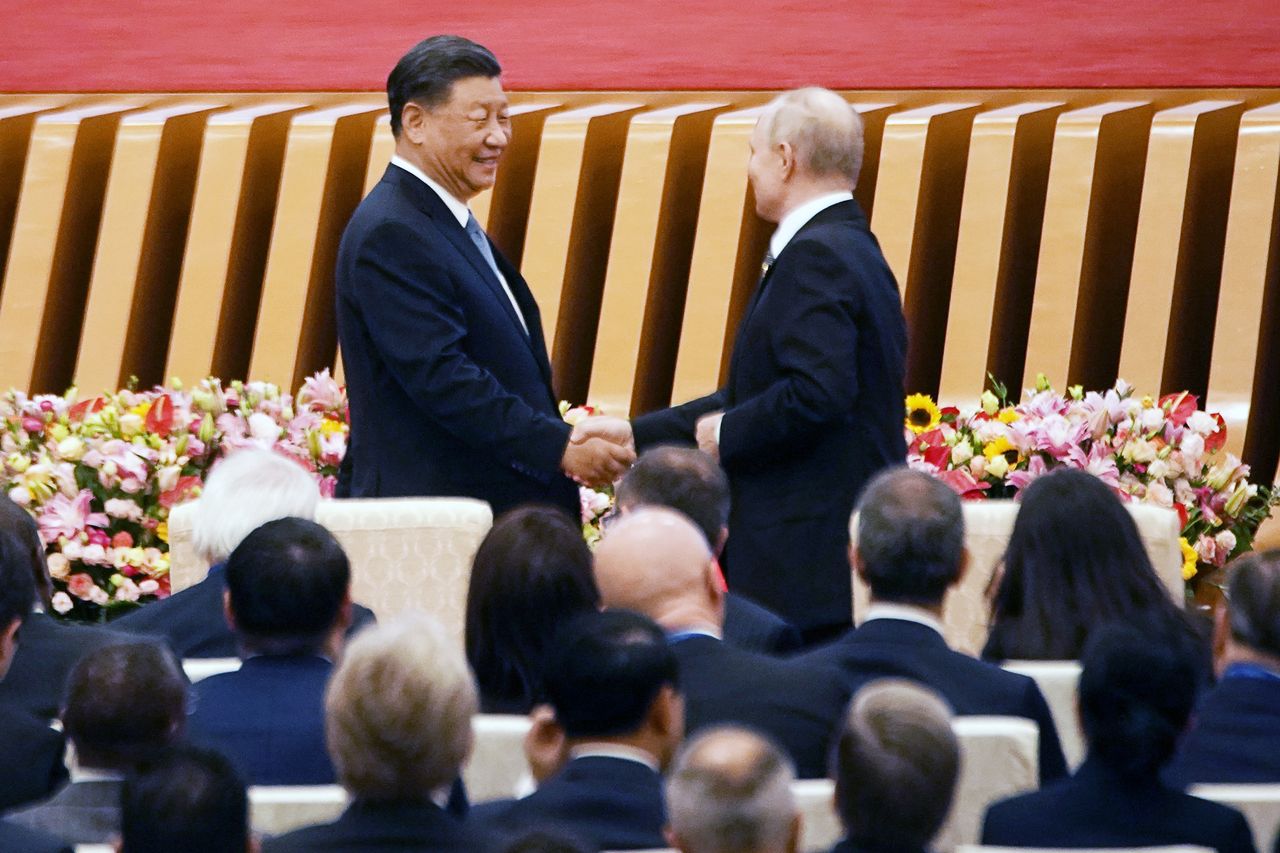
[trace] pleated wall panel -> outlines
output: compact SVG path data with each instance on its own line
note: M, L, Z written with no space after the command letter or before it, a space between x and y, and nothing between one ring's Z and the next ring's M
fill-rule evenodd
M22 178L32 131L37 115L53 108L52 102L42 101L32 101L0 106L0 286L2 286Z

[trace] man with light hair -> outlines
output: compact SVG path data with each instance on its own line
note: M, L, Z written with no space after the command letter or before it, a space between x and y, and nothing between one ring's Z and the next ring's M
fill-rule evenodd
M666 785L670 844L683 853L795 853L799 848L801 819L791 787L795 776L789 760L774 744L750 730L732 727L710 728L688 743L678 757Z
M904 460L903 411L906 329L898 286L854 196L864 146L861 119L845 100L829 90L810 88L784 93L767 106L753 133L748 173L759 216L778 225L763 264L761 278L736 335L727 383L717 392L686 404L639 417L632 424L638 450L666 443L694 443L719 459L730 479L732 499L724 566L730 588L774 611L800 629L808 646L835 636L852 626L851 581L846 559L849 515L863 486L879 470Z
M199 556L211 565L206 579L163 600L148 605L113 622L111 627L130 632L164 636L180 658L222 658L239 656L237 641L224 615L225 565L227 558L248 535L263 524L286 517L314 520L320 497L318 483L300 463L272 450L248 448L233 452L214 466L204 485L192 522L192 541ZM373 621L373 613L360 605L353 605L351 634Z
M491 849L491 842L443 809L450 787L473 748L471 719L477 710L477 696L462 650L437 622L424 615L411 613L360 634L348 646L341 664L332 677L326 696L326 727L329 752L340 781L352 797L352 805L333 823L299 829L265 842L264 853L292 853L298 851L358 851L380 849L470 851Z
M832 853L851 853L862 850L924 851L942 826L950 810L959 769L959 747L951 725L951 710L939 695L922 686L903 679L883 679L869 684L858 692L849 707L834 755L835 802L846 836Z

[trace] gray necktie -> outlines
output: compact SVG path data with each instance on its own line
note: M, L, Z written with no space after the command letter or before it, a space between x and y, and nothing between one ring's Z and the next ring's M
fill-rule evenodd
M467 234L480 252L493 272L497 280L501 283L503 279L495 260L491 247L485 234L473 214L469 214L465 229Z

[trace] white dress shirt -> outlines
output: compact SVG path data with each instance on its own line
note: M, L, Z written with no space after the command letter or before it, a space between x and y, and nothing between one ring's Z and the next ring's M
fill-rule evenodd
M777 258L801 228L820 212L836 204L854 199L851 191L840 191L819 196L794 208L782 218L770 240L769 251L773 258Z
M943 625L934 614L926 609L909 605L890 603L873 603L868 609L866 615L862 621L863 624L878 619L894 619L911 622L929 627L941 636L945 636Z
M619 744L607 743L585 743L570 749L569 756L571 760L589 757L603 757L630 761L644 765L656 773L660 772L657 760L649 753L643 750Z

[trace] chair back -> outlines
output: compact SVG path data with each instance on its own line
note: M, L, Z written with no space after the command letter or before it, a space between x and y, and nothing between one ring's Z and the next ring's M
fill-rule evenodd
M1233 807L1242 813L1248 822L1254 837L1255 846L1258 851L1270 851L1274 843L1280 851L1280 784L1204 784L1193 786L1189 791L1192 795Z
M1073 770L1083 761L1086 750L1086 746L1076 707L1078 686L1082 667L1078 661L1061 661L1008 661L1003 664L1004 669L1030 677L1037 683L1050 709L1068 766Z
M462 773L470 801L475 803L516 797L531 777L524 750L524 739L531 726L531 721L527 716L498 714L480 714L473 717L474 744L472 754Z
M276 835L306 826L330 822L336 819L345 809L349 802L349 796L345 789L338 785L314 785L310 786L251 786L248 791L251 826L254 832L266 835Z
M1038 787L1039 727L1030 720L1019 717L984 716L961 716L953 719L953 729L959 742L961 766L950 814L934 841L933 849L941 853L979 841L982 821L988 807L995 802Z
M182 663L183 668L190 682L194 684L210 676L236 671L240 669L242 662L240 658L192 658L184 659Z

